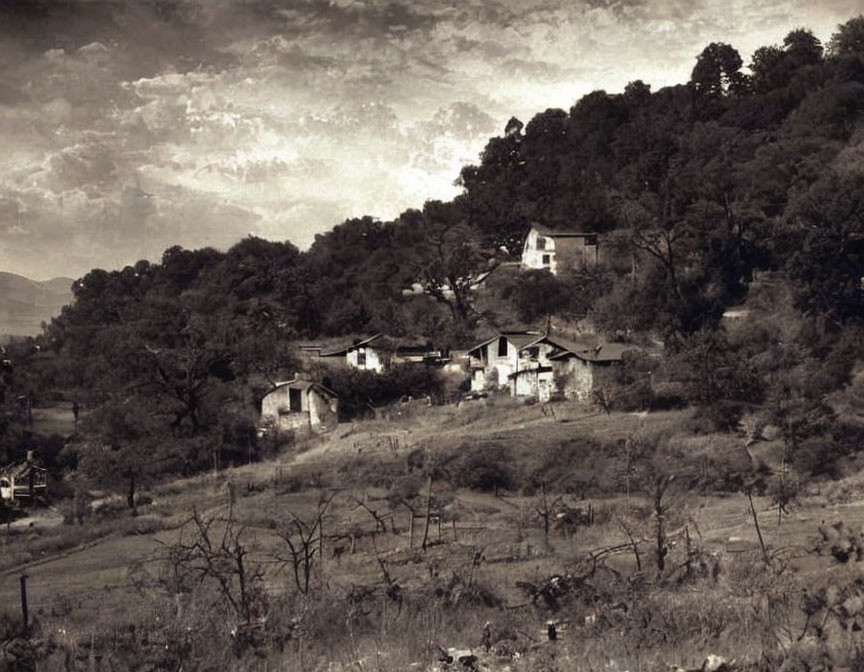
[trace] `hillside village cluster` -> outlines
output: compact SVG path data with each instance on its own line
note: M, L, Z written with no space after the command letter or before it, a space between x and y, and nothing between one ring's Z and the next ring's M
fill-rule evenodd
M383 374L400 364L422 364L439 368L446 374L463 377L470 376L470 392L476 396L489 391L508 391L511 396L547 402L555 398L588 400L601 372L621 362L626 351L636 349L632 345L604 343L591 347L551 334L528 330L503 330L464 351L436 349L421 339L393 337L380 333L333 348L311 345L300 346L301 351L308 360L324 360L333 365ZM338 422L339 394L319 382L314 382L309 374L301 373L292 380L278 383L261 401L261 423L277 431L329 432ZM547 270L555 276L566 270L589 267L603 262L597 234L555 230L534 224L526 234L520 265L523 270Z

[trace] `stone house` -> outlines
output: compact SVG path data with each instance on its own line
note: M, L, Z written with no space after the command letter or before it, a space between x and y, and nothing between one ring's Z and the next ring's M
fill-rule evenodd
M526 234L520 267L524 270L549 270L554 276L568 269L575 269L588 267L598 264L601 259L597 233L556 230L534 223Z
M550 357L557 392L569 399L587 400L605 371L621 362L625 352L636 349L630 345L614 343L605 343L592 348L576 347L565 348Z
M332 430L338 423L338 395L330 389L299 374L294 380L279 383L261 399L261 426L270 427L279 432L308 432L322 433Z

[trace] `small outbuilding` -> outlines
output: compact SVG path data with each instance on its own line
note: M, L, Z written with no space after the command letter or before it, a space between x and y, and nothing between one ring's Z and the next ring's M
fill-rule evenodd
M348 367L380 373L384 373L399 364L424 364L432 366L442 366L450 360L448 350L436 348L429 342L421 339L398 338L379 333L372 336L356 340L352 343L330 350L320 352L319 358L329 358Z
M290 381L277 383L273 389L264 396L261 402L261 424L265 427L271 427L278 432L301 432L308 431L318 433L325 433L335 428L338 423L338 395L328 388L301 375Z
M587 400L603 372L623 361L625 352L638 349L631 345L616 343L604 343L591 348L578 348L572 347L564 349L549 357L554 373L557 389L567 399Z
M0 470L0 499L9 502L16 500L33 500L37 497L44 497L47 491L47 470L36 465L31 458L8 465Z
M389 364L385 338L383 334L377 334L363 339L355 339L352 343L327 351L321 351L319 357L324 358L330 358L336 362L340 362L350 368L372 371L376 373L383 373Z

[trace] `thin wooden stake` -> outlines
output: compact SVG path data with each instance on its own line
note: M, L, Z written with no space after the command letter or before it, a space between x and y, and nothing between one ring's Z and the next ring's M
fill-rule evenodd
M752 497L752 492L750 488L747 489L747 495L753 520L765 564L770 566L770 561L761 532Z
M430 519L432 496L432 487L433 481L431 473L428 478L426 509L426 514L423 539L422 544L422 548L425 552L428 542L428 538Z
M20 593L22 617L23 624L25 629L29 626L28 610L28 606L26 582L28 575L23 573L20 577Z

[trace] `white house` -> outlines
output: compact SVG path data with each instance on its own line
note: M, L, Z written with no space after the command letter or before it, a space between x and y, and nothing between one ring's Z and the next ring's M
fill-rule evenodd
M590 233L556 230L534 223L529 230L524 243L521 264L522 270L539 269L549 270L554 276L567 269L585 268L597 264L600 260L598 234Z
M389 365L389 358L383 334L378 334L362 339L357 339L351 344L328 351L319 353L321 358L332 358L343 361L348 367L380 373L384 372Z
M332 430L338 423L338 395L324 386L298 374L294 380L275 384L274 388L264 396L261 402L261 424L282 432L293 431L308 431L323 433Z
M449 353L443 349L436 349L429 343L421 339L396 338L378 334L369 337L356 340L351 344L319 354L320 358L332 358L352 368L373 371L378 374L385 372L395 365L406 363L420 363L434 365L443 365L448 361Z
M548 401L557 390L553 360L555 355L578 347L560 338L534 332L504 332L475 346L468 352L471 371L471 391L491 389L508 389L513 396L534 396L540 401Z
M586 400L603 371L621 361L625 352L634 346L610 343L590 348L559 337L530 332L503 332L469 349L472 391L508 389L512 396L532 396L542 402L549 401L556 393L570 399Z
M489 389L503 389L509 385L509 376L518 369L519 352L520 348L533 342L541 336L537 332L516 331L512 332L503 332L476 345L468 351L469 365L471 372L471 391L481 391Z

